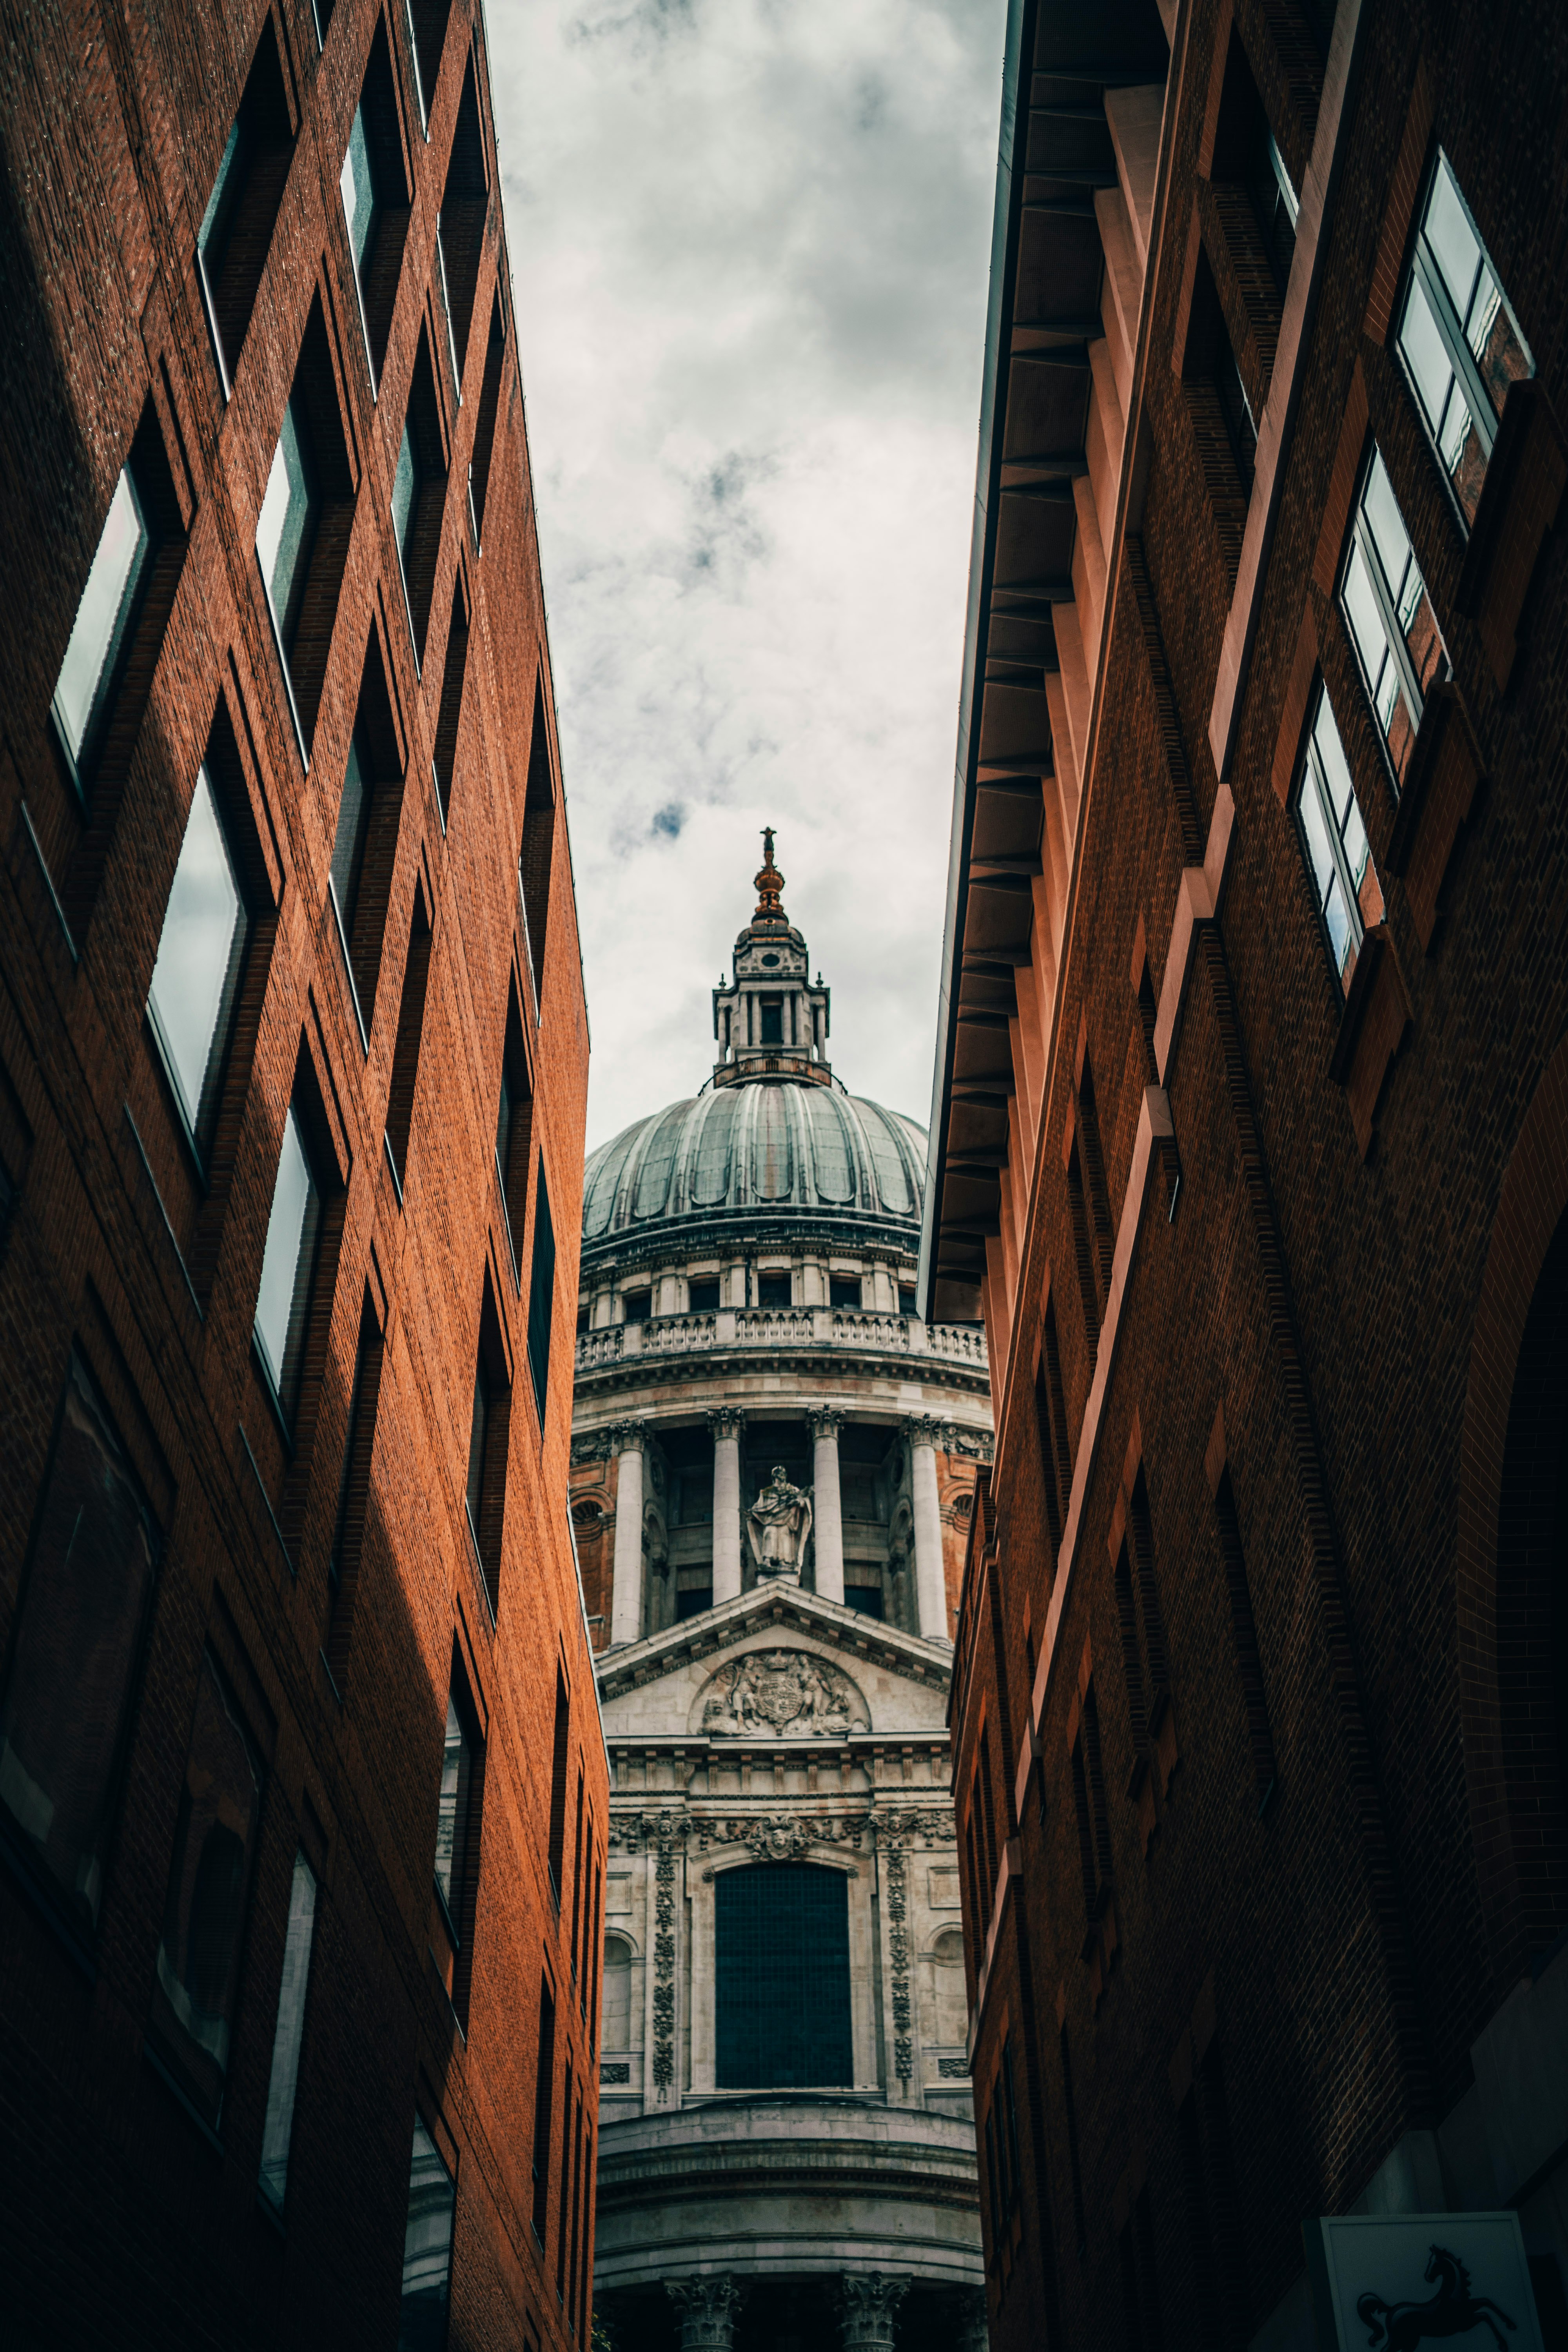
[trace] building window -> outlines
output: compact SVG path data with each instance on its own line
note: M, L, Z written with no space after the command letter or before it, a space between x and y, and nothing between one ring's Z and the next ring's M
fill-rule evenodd
M222 1070L249 925L237 866L205 763L198 769L191 807L166 908L147 1002L148 1017L184 1125L199 1156L205 1151L215 1118Z
M770 1309L786 1309L792 1306L792 1275L786 1272L759 1273L757 1280L759 1307Z
M639 1289L624 1293L623 1303L624 1319L628 1324L640 1324L647 1322L651 1318L652 1306L651 1289Z
M1437 152L1413 253L1398 344L1427 427L1468 524L1473 523L1509 386L1534 373L1531 359L1447 158Z
M1382 919L1383 899L1354 785L1325 685L1321 685L1297 799L1297 816L1319 911L1336 973L1347 989L1366 927Z
M915 1319L918 1314L918 1301L917 1289L913 1285L900 1285L899 1288L899 1310L903 1318Z
M845 1587L845 1602L847 1607L877 1620L883 1620L885 1613L884 1593L881 1584L852 1583L847 1580Z
M196 239L197 269L225 400L232 395L234 377L263 273L293 153L293 139L275 31L269 18L265 23L235 122L231 128Z
M694 1313L717 1311L721 1305L721 1283L717 1276L692 1280L689 1286L689 1310Z
M441 202L438 230L442 288L447 318L454 383L460 387L463 378L482 253L489 193L473 56L469 52Z
M621 1936L612 1931L606 1934L605 1941L602 2016L603 2048L609 2053L632 2047L632 1951L630 1944Z
M448 1694L442 1773L439 1791L434 1870L436 1882L449 1923L454 1922L460 1904L466 1869L472 1754L472 1744L459 1717L453 1695ZM451 1927L455 1942L458 1929Z
M531 2225L536 2242L542 2253L547 2228L551 2169L555 2007L548 1981L542 1979L540 2007L531 2169Z
M256 544L274 628L286 675L289 677L289 657L295 642L321 507L310 431L303 403L293 394L287 404L258 522Z
M374 796L369 761L363 751L357 727L349 741L329 877L329 890L353 998L363 1048L368 1053L368 1020L361 1000L352 946L366 842Z
M421 328L402 436L393 480L390 506L409 629L417 665L423 668L445 499L447 470L426 334Z
M153 537L132 464L121 469L88 577L54 691L51 714L78 792L85 796L84 780L101 740L104 722L153 551Z
M713 1586L710 1580L689 1586L682 1584L677 1591L675 1597L675 1622L682 1622L710 1609L713 1604Z
M536 677L534 707L520 857L520 879L526 949L536 1016L542 1000L552 867L555 803L541 671ZM482 405L479 425L481 430L485 421Z
M321 1197L295 1107L290 1104L286 1118L254 1319L254 1335L261 1361L286 1426L291 1424L298 1399L304 1339L321 1225Z
M468 484L470 526L476 553L482 551L484 520L500 404L500 378L505 354L504 321L498 290L493 298Z
M376 393L384 359L410 214L394 79L384 19L378 18L359 102L353 122L339 179L373 394Z
M302 1853L297 1853L294 1865L279 1997L267 2103L259 2183L262 2193L279 2211L283 2208L315 1916L317 1892L316 1878Z
M528 1358L542 1430L545 1420L555 1280L556 1252L543 1165L541 1161L536 1181L534 1224L528 1326Z
M724 1871L715 1882L715 2010L718 2087L754 2089L847 2086L853 2082L847 1878L838 1872L811 1865L771 1864Z
M567 1776L570 1739L570 1698L564 1679L558 1667L552 1740L552 1777L547 1845L547 1865L557 1908L562 1895Z
M440 2352L446 2339L456 2184L420 2115L415 2116L403 2268L398 2352Z
M329 1671L341 1693L346 1669L359 1567L368 1511L370 1479L384 1343L367 1296L362 1308L329 1567L330 1610L326 1649Z
M55 1444L30 1542L0 1717L0 1836L31 1865L70 1925L86 1937L96 1928L101 1902L114 1792L127 1727L132 1682L158 1559L158 1531L116 1433L80 1357L72 1349Z
M386 1147L401 1201L407 1186L413 1115L432 947L431 925L423 890L416 888L401 996L384 1130Z
M259 1826L264 1772L249 1730L210 1651L204 1651L156 1964L151 2036L160 2060L205 2120L216 2126L220 2116L229 2059L250 1880Z
M1341 586L1341 602L1397 782L1403 779L1421 719L1426 692L1446 666L1446 656L1426 585L1380 454L1374 444L1358 502Z
M499 1606L499 1585L503 1547L510 1402L499 1322L487 1273L485 1280L476 1364L465 1505L475 1550L492 1618Z
M778 997L763 997L759 1000L760 1030L758 1042L764 1045L780 1045L784 1043L783 1029L783 1000Z
M444 831L447 826L454 787L469 634L468 609L460 566L455 577L433 755L433 772Z
M520 1284L520 1243L523 1234L531 1129L532 1097L528 1084L521 1024L514 1003L509 1000L499 1087L495 1156L497 1174L515 1284Z
M834 1309L859 1310L863 1303L863 1286L860 1278L829 1275L829 1305Z

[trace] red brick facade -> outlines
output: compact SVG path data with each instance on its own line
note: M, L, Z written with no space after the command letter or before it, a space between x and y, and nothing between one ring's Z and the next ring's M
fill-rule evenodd
M1310 2344L1300 2224L1320 2212L1519 2206L1548 2344L1564 2341L1563 2099L1542 2029L1568 1921L1568 1655L1561 1502L1568 1141L1563 550L1559 509L1568 448L1557 142L1568 65L1557 12L1224 0L1076 12L1043 0L1016 13L1018 80L1005 100L995 394L984 416L977 557L922 1307L985 1314L996 1403L997 1458L974 1512L955 1664L952 1723L993 2345L1168 2348ZM1473 471L1447 480L1398 339L1440 150L1536 371L1506 388L1472 516ZM1342 589L1377 452L1417 562L1407 654L1437 651L1409 740L1377 718ZM1324 691L1371 845L1350 954L1341 957L1300 811ZM1237 122L1255 104L1299 201L1293 253L1270 278L1261 183L1237 163ZM1488 2054L1500 2031L1544 2053L1500 2105Z
M252 0L239 8L10 10L0 94L5 341L0 583L8 659L0 708L0 2148L7 2344L570 2345L589 2332L606 1770L566 1507L587 1037L483 23L466 0ZM89 697L79 685L116 524L125 467L147 543ZM193 961L211 918L220 833L241 915L227 974ZM272 556L286 415L300 422L302 535ZM275 1245L291 1150L314 1183L289 1250ZM357 247L340 185L359 110L363 213ZM181 1098L179 1038L201 1032L202 1101ZM367 812L357 835L344 807L356 758ZM512 1116L499 1171L497 1100L504 1065ZM476 1361L484 1370L488 1434L475 1441Z

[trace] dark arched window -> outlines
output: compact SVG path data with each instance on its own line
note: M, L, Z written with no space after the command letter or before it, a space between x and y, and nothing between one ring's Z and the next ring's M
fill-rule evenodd
M848 2086L852 2082L847 1878L838 1871L786 1863L731 1870L716 1878L716 2074L718 2087L752 2089Z

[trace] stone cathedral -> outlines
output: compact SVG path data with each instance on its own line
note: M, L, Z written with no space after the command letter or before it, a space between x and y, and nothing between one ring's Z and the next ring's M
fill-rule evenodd
M830 996L785 912L769 832L754 910L712 1001L717 1057L700 1092L631 1126L586 1163L571 1504L612 1769L599 2130L595 2306L618 2347L715 2352L863 2352L984 2344L983 2276L947 1715L953 1622L978 1466L991 1453L990 1390L979 1327L923 1325L913 1313L926 1138L915 1122L847 1093L827 1061Z

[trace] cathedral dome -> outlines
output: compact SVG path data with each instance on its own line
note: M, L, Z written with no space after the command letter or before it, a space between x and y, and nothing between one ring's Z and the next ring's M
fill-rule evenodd
M601 1244L619 1244L651 1228L729 1226L736 1217L803 1217L899 1234L918 1247L925 1172L926 1133L913 1121L831 1085L795 1078L760 1076L728 1085L718 1084L633 1124L590 1156L584 1171L584 1256Z

